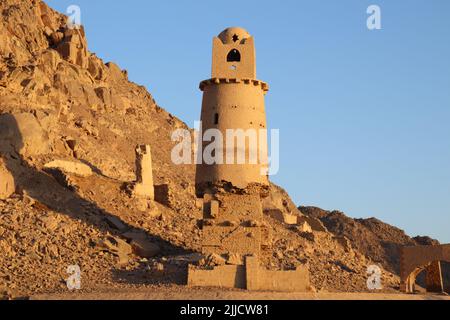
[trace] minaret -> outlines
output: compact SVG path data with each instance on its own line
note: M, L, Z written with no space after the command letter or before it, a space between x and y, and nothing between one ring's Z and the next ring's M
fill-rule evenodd
M264 98L269 85L256 79L256 69L254 39L243 28L228 28L213 40L212 78L201 82L200 88L203 92L203 100L201 117L202 123L201 134L203 155L210 155L209 159L203 159L202 164L197 164L196 191L198 197L203 199L203 219L201 225L201 245L205 263L188 267L187 285L209 287L214 286L269 291L300 292L310 290L309 272L307 266L302 265L291 271L279 271L267 270L259 265L265 249L271 246L271 229L264 220L262 199L269 196L267 134ZM210 266L216 264L220 258L227 265ZM225 163L215 163L221 154ZM242 142L239 144L234 137L240 135ZM228 158L230 154L235 158L231 164ZM235 159L240 154L244 160L240 159ZM220 143L215 143L218 138Z
M256 64L254 38L243 28L233 27L225 30L213 39L212 66L212 78L201 82L200 88L203 92L203 97L201 117L202 125L202 136L209 129L219 129L223 136L223 164L207 164L203 161L197 167L196 181L197 193L200 197L211 186L230 184L234 187L244 189L251 185L268 186L267 167L267 138L264 96L268 91L268 84L256 79ZM229 129L235 130L235 134L241 133L241 138L246 140L240 144L237 136L227 136ZM245 155L245 162L238 162L238 151ZM207 146L212 142L203 142L203 149Z

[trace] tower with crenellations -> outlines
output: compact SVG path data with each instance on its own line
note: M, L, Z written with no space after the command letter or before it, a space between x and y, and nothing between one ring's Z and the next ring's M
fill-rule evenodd
M256 78L256 60L254 39L245 29L233 27L225 30L213 39L212 66L212 78L201 82L200 88L203 92L203 98L201 115L202 127L202 136L210 129L217 129L222 133L223 139L222 148L215 151L223 154L223 163L208 164L203 161L197 167L196 182L198 195L201 196L209 186L227 183L237 188L244 189L251 185L268 186L267 139L265 104L265 96L268 91L268 84ZM211 142L203 142L204 149Z

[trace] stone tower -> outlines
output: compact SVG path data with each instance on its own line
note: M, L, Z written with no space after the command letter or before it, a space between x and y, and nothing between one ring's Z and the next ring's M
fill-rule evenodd
M196 183L198 196L202 195L208 187L228 183L240 189L244 189L253 184L267 186L268 182L267 169L267 142L266 121L264 97L268 90L268 84L256 79L256 64L254 39L245 29L234 27L225 30L213 39L212 68L212 78L201 82L200 88L203 92L203 97L201 117L202 125L202 136L209 129L219 129L223 136L223 164L207 164L203 161L197 168ZM229 128L237 134L241 133L241 138L226 135ZM238 161L238 152L245 157L245 161ZM204 148L212 142L202 142Z
M225 163L203 162L197 165L196 186L197 196L203 200L202 241L202 253L206 256L196 265L190 265L188 269L188 285L209 287L213 286L272 291L309 291L309 272L306 266L302 265L291 271L277 271L267 270L259 264L263 251L271 246L270 228L264 221L262 198L269 197L267 136L264 97L268 90L267 84L256 79L255 47L253 38L243 28L228 28L213 40L212 79L203 81L199 88L204 92L201 117L203 140L220 138L222 143L207 141L202 144L205 153L210 150L216 161L218 152L223 155ZM230 152L233 157L231 164L228 158ZM214 135L209 136L210 129L214 129ZM239 153L242 158L237 162ZM234 131L229 136L229 130ZM240 129L242 135L237 134ZM216 145L209 149L211 144Z

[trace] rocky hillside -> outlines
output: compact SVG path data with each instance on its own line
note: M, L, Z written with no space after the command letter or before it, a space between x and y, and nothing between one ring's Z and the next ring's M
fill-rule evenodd
M439 241L426 236L409 237L403 230L383 222L375 218L363 219L353 219L338 211L328 211L313 207L300 207L301 212L308 216L317 218L325 225L328 230L336 236L348 238L354 248L385 268L385 269L399 275L399 248L402 246L427 245L438 245ZM450 290L450 265L443 262L444 283Z
M170 154L175 142L171 141L171 133L178 128L187 128L184 123L158 106L146 89L128 80L127 72L114 63L105 63L88 49L84 28L73 29L67 28L67 18L51 9L41 0L1 0L0 5L0 249L0 292L6 298L43 293L66 292L67 266L76 265L81 266L82 290L94 292L102 288L123 290L138 287L185 284L186 264L201 261L199 220L203 217L194 190L194 166L176 166L171 161ZM285 191L272 185L270 195L265 201L266 222L272 234L263 252L262 262L269 269L292 268L299 264L309 264L313 284L317 290L344 291L366 291L366 268L374 262L364 254L365 246L355 246L344 238L327 231L318 219L302 216ZM135 179L135 146L148 143L152 149L154 182L156 186L156 202L133 198L126 186ZM274 212L295 215L304 220L302 225L290 225L269 213ZM398 285L398 277L385 270L385 288L390 291Z

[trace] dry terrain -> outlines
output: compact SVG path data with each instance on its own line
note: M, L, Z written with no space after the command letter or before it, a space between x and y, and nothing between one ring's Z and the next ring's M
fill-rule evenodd
M203 217L194 190L194 165L175 166L170 159L171 150L176 142L171 141L171 133L178 128L188 128L184 123L159 106L145 88L129 81L127 72L114 63L106 63L88 50L87 39L83 29L68 29L66 17L54 11L40 0L1 0L0 9L0 174L2 181L9 181L0 192L0 298L34 297L41 298L137 298L141 299L212 298L309 298L313 299L366 298L429 298L420 296L398 296L399 277L394 254L384 254L386 248L371 248L364 244L365 239L345 232L339 233L321 216L298 210L284 190L273 184L263 208L273 209L307 218L313 229L307 231L285 224L266 214L265 221L271 230L270 244L263 251L262 262L268 269L291 269L300 264L308 264L313 286L318 293L285 295L272 293L253 293L234 291L189 289L184 287L187 264L201 261L199 220ZM134 198L126 188L135 178L135 147L139 144L148 144L152 147L153 171L157 194L156 202ZM367 266L378 263L383 269L383 291L377 295L367 295ZM82 290L74 295L67 295L67 268L70 264L80 266L82 274Z

